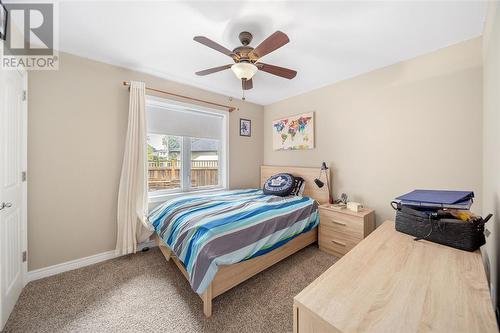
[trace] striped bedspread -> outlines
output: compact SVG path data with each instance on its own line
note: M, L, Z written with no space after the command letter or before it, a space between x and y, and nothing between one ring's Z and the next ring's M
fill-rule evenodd
M266 195L259 189L220 192L213 194L204 194L184 196L169 200L156 208L149 214L149 219L159 236L183 263L188 273L191 286L197 293L202 294L214 278L219 266L237 263L266 253L286 243L295 237L310 230L318 225L319 219L317 202L307 197L281 197Z

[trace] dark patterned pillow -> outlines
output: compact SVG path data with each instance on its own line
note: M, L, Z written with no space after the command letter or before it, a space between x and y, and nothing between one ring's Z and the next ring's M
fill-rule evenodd
M294 175L294 178L295 182L294 187L291 193L291 195L299 196L303 196L302 195L304 191L305 182L303 178L301 177L295 177Z
M271 195L283 196L287 196L291 194L295 187L295 179L293 175L286 173L281 173L274 175L267 180L264 184L263 189L264 194Z

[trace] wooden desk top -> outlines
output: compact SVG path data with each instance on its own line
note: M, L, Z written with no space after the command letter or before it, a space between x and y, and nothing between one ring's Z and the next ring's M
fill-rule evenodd
M395 231L393 221L386 221L353 249L295 297L295 303L308 309L313 313L317 320L324 321L340 332L498 332L480 251L467 252L425 241L414 241L412 237Z

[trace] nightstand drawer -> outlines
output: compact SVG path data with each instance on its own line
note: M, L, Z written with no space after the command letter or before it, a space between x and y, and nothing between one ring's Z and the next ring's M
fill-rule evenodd
M364 208L358 212L354 212L346 209L335 209L329 204L319 205L320 215L320 221L318 231L318 241L320 250L321 250L339 257L343 256L353 248L373 230L375 225L374 216L374 211L368 208Z
M358 238L359 240L363 239L364 225L363 220L357 217L347 215L343 214L335 214L335 212L321 211L320 216L320 225L330 228L334 232L336 232L352 236Z
M329 226L319 225L319 233L318 242L320 249L333 254L341 256L345 254L351 250L358 243L362 240L362 237L350 236L346 234L339 232Z

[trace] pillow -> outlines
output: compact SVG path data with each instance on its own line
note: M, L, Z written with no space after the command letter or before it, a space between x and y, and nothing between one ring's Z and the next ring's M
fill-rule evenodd
M295 178L293 175L286 173L280 173L270 177L263 185L263 190L264 194L268 195L287 196L291 194L294 189L295 185Z
M294 187L292 191L291 195L300 196L302 196L304 191L305 183L304 179L301 177L294 177L295 181Z

